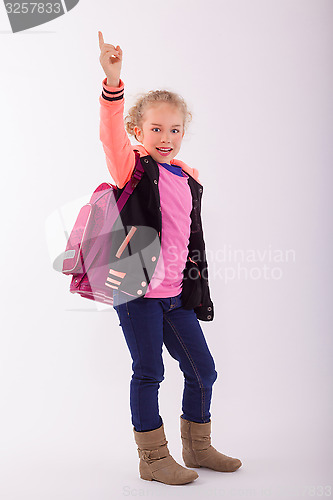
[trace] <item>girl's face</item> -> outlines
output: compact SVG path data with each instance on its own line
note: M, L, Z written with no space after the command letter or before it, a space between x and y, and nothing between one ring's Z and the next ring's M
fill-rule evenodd
M145 109L143 119L142 128L136 127L134 129L139 142L141 142L149 154L157 163L169 163L176 156L180 149L182 140L184 135L183 115L177 107L164 102L150 105ZM162 151L167 148L169 151Z

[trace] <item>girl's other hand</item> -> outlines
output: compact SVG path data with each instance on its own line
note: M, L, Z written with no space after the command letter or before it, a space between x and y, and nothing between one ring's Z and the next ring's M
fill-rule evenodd
M99 46L101 51L100 56L100 62L103 69L107 78L107 85L117 87L119 86L119 82L122 62L122 50L118 44L116 48L114 45L104 43L104 39L102 34L99 30L98 34L99 38Z

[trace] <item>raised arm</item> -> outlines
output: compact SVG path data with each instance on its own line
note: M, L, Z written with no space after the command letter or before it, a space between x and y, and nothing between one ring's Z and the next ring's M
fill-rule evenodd
M117 186L121 189L130 178L135 165L135 154L125 129L123 116L124 114L124 82L120 79L120 75L122 59L122 51L120 47L104 43L103 35L99 31L99 43L101 52L100 57L100 61L106 76L102 83L103 87L102 93L99 99L100 105L100 137L106 157L107 166L109 171Z

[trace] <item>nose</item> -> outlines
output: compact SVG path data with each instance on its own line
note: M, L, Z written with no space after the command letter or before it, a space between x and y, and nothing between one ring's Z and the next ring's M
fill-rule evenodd
M171 142L170 137L168 134L169 133L164 133L161 138L161 142L163 143L167 142L169 143Z

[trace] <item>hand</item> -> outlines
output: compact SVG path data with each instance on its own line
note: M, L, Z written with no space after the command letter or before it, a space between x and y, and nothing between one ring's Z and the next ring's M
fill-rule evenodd
M118 87L119 83L122 61L122 50L118 44L116 48L114 45L104 43L104 39L102 34L99 30L98 34L99 38L99 46L101 51L100 58L100 62L103 69L107 78L107 85L112 86Z

